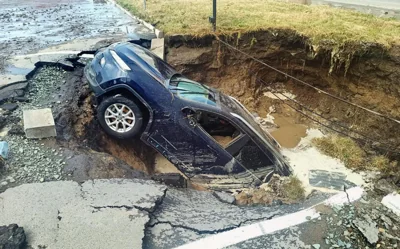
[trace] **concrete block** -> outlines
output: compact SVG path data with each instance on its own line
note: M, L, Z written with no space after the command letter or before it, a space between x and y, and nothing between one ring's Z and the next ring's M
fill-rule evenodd
M150 50L154 53L159 57L163 59L163 60L165 59L164 57L165 53L164 38L160 38L162 39L152 39L151 42L151 46Z
M52 114L51 109L47 108L46 109L32 110L24 110L23 113L24 130L27 138L41 138L52 137L56 136L56 133L54 119Z
M162 39L160 38L164 38L164 32L160 30L156 29L154 30L156 31L154 31L157 37L157 38Z
M399 216L400 216L400 194L394 193L393 193L386 196L382 199L382 204L388 208L394 213Z

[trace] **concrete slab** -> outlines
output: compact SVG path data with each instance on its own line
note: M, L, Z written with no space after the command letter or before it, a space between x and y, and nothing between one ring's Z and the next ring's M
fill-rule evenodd
M25 75L14 75L10 73L5 73L7 74L0 75L0 87L9 85L10 84L15 82L19 82L26 81L26 79Z
M392 212L399 216L400 216L400 194L396 193L393 193L386 196L382 199L382 204L391 210L392 210Z
M160 38L162 39L152 39L151 42L151 48L150 50L158 56L164 60L165 58L165 53L164 38Z
M51 109L47 108L46 109L32 110L24 110L23 113L24 130L27 138L41 138L52 137L56 136L56 133L54 119L52 114Z
M29 184L19 186L15 188L11 188L0 194L0 224L7 224L16 223L25 229L28 245L35 249L44 248L116 248L120 249L131 248L142 248L142 240L144 236L145 225L149 220L149 213L142 209L155 209L157 202L162 200L167 188L154 182L134 179L129 180L112 179L108 180L91 181L84 183L81 187L77 182L64 181ZM93 204L101 204L103 207L94 207ZM121 207L115 206L116 204L127 205ZM150 191L142 191L145 189Z
M81 199L80 198L80 188L78 184L74 182L52 182L43 184L31 184L23 185L13 189L9 189L0 195L0 224L7 224L16 223L20 226L24 227L27 237L28 242L36 249L39 245L48 245L53 243L57 230L58 218L58 210L62 207Z
M59 221L58 228L55 241L47 247L50 248L78 248L82 249L89 248L142 248L142 239L144 236L144 227L149 219L148 214L136 209L118 208L112 208L94 209L82 203L77 206L75 202L60 209L58 217Z
M19 97L23 96L26 88L28 85L29 84L25 81L21 82L11 83L9 84L4 86L0 86L0 102L6 100L10 98Z
M143 210L153 211L154 203L158 203L164 195L163 191L167 188L164 186L155 184L153 181L142 180L138 179L134 182L130 181L132 180L120 179L104 180L100 179L98 180L88 181L82 184L82 190L84 194L84 198L89 202L91 206L99 208L108 206L117 207L122 207L135 206ZM147 198L143 198L144 194L148 195Z

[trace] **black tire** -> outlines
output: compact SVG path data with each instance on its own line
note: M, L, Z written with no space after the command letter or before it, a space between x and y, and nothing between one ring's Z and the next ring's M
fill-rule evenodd
M121 95L110 97L103 100L100 104L97 109L97 117L99 122L101 126L105 131L108 134L113 137L120 139L127 139L135 137L140 135L143 122L143 117L142 112L137 104L133 101ZM121 131L125 126L121 121L117 121L117 119L109 118L108 121L110 125L119 131L117 131L110 127L107 123L105 115L106 111L109 114L108 108L115 108L114 104L121 108L124 104L124 110L128 110L129 113L129 108L133 112L134 122L133 127L129 127L129 130L125 131ZM116 128L115 125L111 125L112 121L113 123L115 119L118 124Z

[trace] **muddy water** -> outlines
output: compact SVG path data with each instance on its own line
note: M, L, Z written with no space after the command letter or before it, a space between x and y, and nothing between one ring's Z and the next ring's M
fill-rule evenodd
M290 117L286 117L281 114L274 114L274 123L280 127L271 131L271 135L279 142L282 147L287 148L293 148L297 146L302 138L306 136L307 125L300 124L296 123L294 119Z
M0 55L22 54L53 45L79 38L86 38L98 36L112 36L118 34L130 32L142 32L145 28L134 21L113 5L108 4L102 1L82 0L64 0L56 1L52 0L48 1L40 0L0 0L0 43Z
M154 173L181 173L177 168L162 155L158 153L157 154L155 158Z

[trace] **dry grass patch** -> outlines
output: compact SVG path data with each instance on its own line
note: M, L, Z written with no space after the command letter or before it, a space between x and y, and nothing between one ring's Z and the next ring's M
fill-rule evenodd
M387 47L400 43L400 22L381 18L348 10L339 9L326 6L310 6L273 0L217 0L217 32L227 34L235 32L245 32L272 29L292 29L305 36L311 38L312 44L317 45L327 39L331 43L342 45L348 42L370 42L382 44ZM117 2L137 16L154 24L165 32L171 34L186 34L200 36L212 33L208 19L212 12L212 1L208 0L147 0L147 10L143 9L143 0L117 0Z
M305 197L305 190L303 185L301 181L295 176L290 176L289 179L282 184L282 190L284 198L291 201L292 202L297 202L303 200Z
M344 163L346 167L354 169L361 169L367 167L365 160L367 155L358 145L356 142L349 138L345 137L340 137L336 135L325 136L327 137L316 138L312 140L313 144L323 153L332 157L340 159Z
M355 142L351 139L346 137L340 137L335 135L331 135L326 137L316 138L312 141L315 146L323 153L329 156L334 157L340 159L344 163L346 167L354 169L365 169L376 170L380 172L380 177L388 180L392 183L398 186L400 185L400 169L397 160L390 160L387 156L383 155L369 155Z

